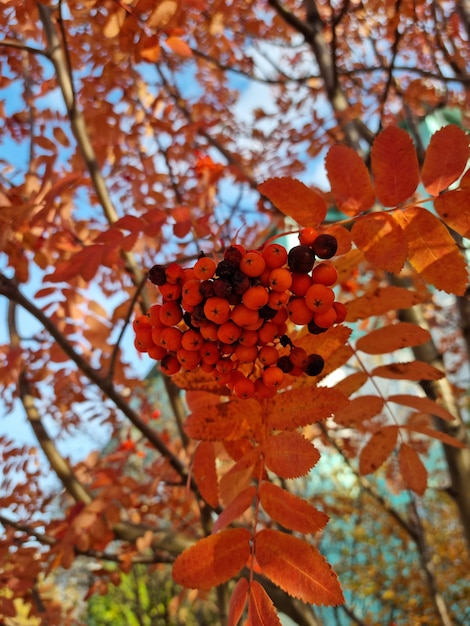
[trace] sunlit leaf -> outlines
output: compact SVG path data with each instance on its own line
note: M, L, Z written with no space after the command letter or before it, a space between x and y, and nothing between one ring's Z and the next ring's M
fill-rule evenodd
M385 462L393 451L395 447L399 430L397 425L390 425L388 426L383 426L373 433L371 437L362 449L359 458L359 471L361 475L365 475L374 472Z
M272 178L262 183L257 187L260 194L268 198L279 211L295 220L300 226L307 227L307 226L316 227L324 220L327 210L327 204L324 198L318 193L314 191L298 180L286 177Z
M250 531L240 528L223 530L218 533L201 539L178 556L173 566L172 574L175 582L185 587L208 590L225 582L237 574L246 563L250 552Z
M264 588L254 579L250 584L250 589L248 611L248 621L247 626L281 626L281 623L277 615L276 610L272 602Z
M391 215L384 212L379 212L360 217L353 224L351 235L357 247L363 252L366 259L381 269L395 273L399 273L405 263L408 252L408 246L401 228Z
M431 195L436 196L459 178L463 172L470 157L469 137L462 129L455 125L449 125L442 128L432 135L426 152L421 174L422 181L427 192Z
M263 447L265 462L268 468L282 478L296 478L307 474L310 470L319 460L320 454L314 446L298 432L295 431L291 432L284 432L268 437Z
M377 195L381 203L386 207L397 206L411 197L414 193L419 183L419 168L417 154L410 135L405 131L395 126L389 126L379 134L372 145L371 156L371 163L375 189Z
M445 223L463 237L470 238L470 187L467 188L450 191L434 199L434 206L438 214Z
M412 423L407 426L408 429L419 433L431 438L436 439L447 445L457 448L461 448L463 449L468 447L467 443L459 441L454 437L445 433L430 427Z
M200 493L204 500L214 508L218 506L218 481L216 469L216 457L213 442L199 442L199 444L196 449L193 460L192 473L195 481Z
M364 395L350 400L349 404L346 407L335 412L334 418L335 422L344 426L360 428L363 422L370 420L381 413L384 405L384 400L378 396L374 395Z
M274 583L290 595L310 604L317 605L334 606L344 602L343 595L335 572L316 548L303 540L276 530L264 529L257 533L255 540L256 551L255 556L264 574Z
M331 147L326 156L325 164L333 195L340 211L349 216L354 216L370 208L375 203L375 195L368 171L363 161L356 151L348 146L338 144Z
M249 486L238 494L223 511L216 520L213 526L212 533L216 532L226 527L245 512L251 505L256 494L256 488L253 486Z
M411 290L404 287L392 286L375 288L370 292L347 303L347 321L352 322L372 316L381 315L390 311L409 308L424 301L425 297L420 293Z
M399 322L394 324L388 325L371 331L357 340L356 345L356 349L369 354L382 354L391 352L408 347L420 345L432 339L429 331L411 323L405 322Z
M427 471L416 450L409 445L403 442L400 447L398 453L398 461L401 475L407 487L420 496L424 495L427 485Z
M286 430L293 429L325 419L341 407L347 404L347 400L339 391L323 387L310 387L302 395L300 400L298 390L287 391L276 395L273 399L269 400L269 408L267 412L267 416L269 426L277 430Z
M373 376L392 379L414 380L418 381L423 380L437 380L443 377L444 373L440 370L429 364L423 361L416 360L411 362L394 363L375 367L370 373Z
M243 614L248 597L248 591L249 585L246 578L240 578L234 586L230 599L228 617L228 626L237 626Z
M427 397L421 397L416 395L402 394L396 394L388 397L386 401L397 403L401 405L413 408L421 412L436 416L447 421L453 421L456 419L449 411L432 399Z

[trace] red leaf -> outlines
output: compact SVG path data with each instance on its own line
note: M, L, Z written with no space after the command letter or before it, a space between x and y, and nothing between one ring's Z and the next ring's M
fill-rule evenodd
M422 181L427 192L431 195L436 196L459 178L463 172L470 157L470 153L469 140L467 134L460 128L454 125L448 125L438 131L432 136L426 152L421 174Z
M395 273L399 273L407 259L408 247L401 228L392 216L384 212L380 212L361 217L353 224L351 235L357 247L363 252L366 259L383 270Z
M140 218L136 216L128 214L117 220L113 225L114 227L118 228L132 232L141 232L145 227L145 222Z
M369 373L373 376L377 376L390 379L418 380L437 380L443 377L444 373L440 370L423 361L416 360L411 362L395 363L376 367Z
M418 411L439 417L444 420L453 422L455 420L454 416L443 407L433 400L429 398L405 394L396 394L388 397L387 401L393 402L398 404L416 409Z
M237 626L241 618L247 601L249 584L246 578L240 578L237 582L232 592L229 605L228 623L227 626Z
M467 266L464 258L460 253L457 244L441 221L427 210L420 207L411 207L402 211L395 212L395 218L401 223L404 234L408 242L409 252L409 261L414 268L425 280L443 291L457 295L463 295L467 285Z
M219 516L213 526L212 532L215 533L229 525L233 520L241 516L251 505L256 494L256 488L253 486L249 486L238 494L227 507Z
M340 211L349 216L354 216L370 208L375 203L375 195L368 171L363 161L354 149L344 145L335 145L330 148L326 157L325 164L333 195Z
M243 490L249 486L253 475L254 468L260 452L259 448L253 448L238 460L232 468L225 474L222 477L219 484L220 498L227 507Z
M218 533L202 539L179 555L173 566L173 578L176 583L186 587L208 590L225 582L237 574L247 562L250 552L250 531L240 528L224 530Z
M259 494L261 503L265 511L272 519L288 529L305 534L309 533L314 534L323 528L327 523L329 518L326 514L314 507L305 500L288 492L280 487L269 482L264 481L259 488Z
M397 425L391 425L382 427L375 432L366 444L361 451L359 461L359 471L362 476L376 471L387 459L393 451L395 447L399 430Z
M286 479L299 477L307 474L312 467L319 461L320 454L314 446L298 432L284 432L268 437L264 445L265 462L268 468L279 476Z
M426 490L427 484L427 471L418 454L415 449L405 443L402 443L398 453L398 461L401 475L408 488L415 492L417 495L422 496Z
M470 187L467 188L450 191L434 199L434 206L441 219L445 221L448 226L464 237L470 238Z
M279 531L270 529L264 529L257 533L255 540L255 556L264 574L273 582L291 596L298 598L307 603L317 605L335 606L344 602L340 586L335 572L316 548L305 541Z
M193 56L193 52L187 43L179 37L175 36L171 36L166 39L165 43L175 54L179 56L188 58Z
M410 136L406 131L394 126L389 126L377 136L373 144L371 152L371 163L377 197L384 206L397 206L411 197L414 193L419 183L419 166L416 151Z
M369 354L381 354L393 352L407 347L416 346L424 343L431 339L430 333L426 330L414 324L405 322L397 322L399 323L389 325L373 330L356 341L356 349Z
M261 195L266 196L279 211L295 220L300 225L306 227L315 227L319 226L326 216L327 208L327 204L324 198L318 193L314 191L301 182L295 179L286 177L271 178L258 186L258 190Z
M200 493L204 500L214 508L218 506L218 481L216 469L216 458L213 442L200 442L196 450L194 455L192 472L195 481Z
M274 605L263 587L255 580L250 583L250 592L248 612L248 621L246 626L281 626L281 623L277 615Z

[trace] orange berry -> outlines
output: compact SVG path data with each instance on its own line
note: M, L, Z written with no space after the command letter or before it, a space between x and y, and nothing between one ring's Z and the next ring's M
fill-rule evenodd
M322 328L330 328L335 323L337 318L337 314L334 307L332 306L324 312L318 313L313 314L313 320L318 327Z
M226 322L230 319L230 313L231 311L230 306L227 300L220 297L215 296L207 299L204 305L204 313L207 319L220 325Z
M193 268L184 268L183 271L184 275L183 276L182 283L188 282L187 281L195 278L194 272Z
M200 281L196 278L188 280L184 283L181 292L184 303L190 305L195 306L199 304L203 301L203 296L200 291Z
M236 350L237 344L233 343L232 344L219 342L218 346L220 354L225 356L233 354Z
M284 374L280 368L276 366L271 366L263 371L262 378L263 382L267 387L271 387L278 388L281 386L284 379Z
M296 273L292 273L292 283L290 289L292 293L298 296L304 296L311 285L312 284L312 280L309 274Z
M136 333L141 328L151 326L152 323L149 315L145 314L140 314L134 319L132 325L133 325L133 329ZM159 307L161 305L155 305Z
M246 275L250 277L254 277L261 276L265 269L266 265L265 261L261 254L257 251L249 251L241 258L239 269Z
M300 231L298 236L300 244L303 245L310 246L314 242L318 235L318 231L311 227L307 227Z
M203 338L201 334L195 330L189 329L182 334L181 343L181 347L189 351L199 351L201 347L204 342Z
M313 317L313 312L308 308L304 298L299 297L295 297L290 300L286 307L287 312L289 317L295 324L300 325L305 325L309 323Z
M242 299L242 303L248 308L254 310L258 310L267 304L269 298L269 294L266 288L261 285L257 285L248 288L243 294Z
M286 249L281 245L277 243L272 243L265 247L262 252L262 255L265 261L267 267L272 268L280 268L286 264L288 255Z
M162 325L160 326L152 326L152 340L155 345L159 346L160 344L161 334L165 328L169 328L169 327Z
M178 359L174 355L168 354L161 360L160 366L162 370L166 375L171 376L177 373L181 369L181 365Z
M209 279L213 277L217 266L215 261L212 258L203 256L199 259L194 266L194 274L197 279L204 280Z
M149 348L153 346L154 342L152 338L152 327L146 326L138 329L135 337L134 344L136 348L139 352L147 352Z
M246 327L256 323L259 319L258 311L250 309L243 304L239 304L234 307L231 313L231 318L234 323L242 327Z
M232 344L238 340L242 332L241 327L231 321L229 321L219 326L217 333L218 340L224 343Z
M238 398L243 399L247 399L255 395L255 385L250 379L244 378L235 383L233 388L233 392Z
M176 357L180 365L186 370L194 370L199 364L201 360L201 356L199 351L193 350L188 350L181 348L176 352Z
M251 324L244 326L244 329L254 331L256 331L263 325L264 321L260 316L257 321Z
M335 309L337 316L335 323L341 324L346 318L347 314L347 309L345 305L343 303L339 302L334 302L332 306Z
M235 355L238 359L240 363L250 363L255 362L258 356L258 350L257 346L252 346L248 347L240 345L238 345L235 350Z
M326 262L322 262L315 266L312 272L312 276L313 282L327 286L331 286L335 284L337 280L338 276L337 269L330 263Z
M218 372L226 374L231 372L234 368L234 363L230 358L226 357L224 358L219 358L217 362L216 363L216 369Z
M182 320L183 314L182 310L180 306L177 302L173 301L169 301L162 304L159 314L160 322L164 325L169 326L173 326L177 324Z
M183 280L185 275L184 270L180 265L174 262L168 265L165 269L165 274L167 282L174 283L179 283Z
M267 345L262 347L259 351L258 358L262 365L266 366L275 365L277 362L279 357L279 353L276 347Z
M258 341L258 331L254 330L243 329L239 339L239 344L247 347L255 345Z
M213 378L218 382L223 385L227 385L231 382L232 372L223 373L218 371L219 370L215 369L213 371Z
M270 308L278 311L279 310L285 307L289 300L291 295L289 291L280 292L278 291L273 291L269 294L268 305Z
M181 285L176 283L170 283L168 282L159 286L159 290L162 296L164 301L175 301L179 299L181 295Z
M288 316L287 310L284 306L284 308L280 309L276 314L270 321L277 325L278 327L284 323L287 320Z
M258 331L259 342L263 344L272 343L279 333L278 325L271 321L266 321L263 325Z
M203 364L207 364L214 365L219 360L220 356L219 350L215 343L209 341L205 341L201 346L200 350L200 354L203 362Z
M154 326L162 326L162 323L160 319L160 312L162 305L160 304L155 304L150 307L148 313L148 317L150 321L150 323Z
M299 367L303 369L306 365L308 361L308 355L305 349L298 347L294 347L291 351L289 357L290 361L295 367Z
M165 348L169 351L175 352L181 347L182 343L182 338L183 334L178 328L172 327L165 327L161 332L160 336L159 345Z
M203 371L207 373L212 373L214 370L214 365L203 360L199 365L199 366L201 369Z
M291 288L292 282L292 275L290 271L286 268L279 267L274 269L270 272L269 281L269 287L274 291L279 292L283 292Z
M155 360L159 361L163 359L168 353L166 349L162 347L157 345L153 345L148 349L148 353L149 357Z
M332 289L322 284L314 284L310 286L305 295L305 301L308 308L315 313L322 313L332 307L335 296Z
M217 333L218 327L215 323L209 322L205 322L207 323L202 323L199 327L199 331L204 339L211 341L217 341Z

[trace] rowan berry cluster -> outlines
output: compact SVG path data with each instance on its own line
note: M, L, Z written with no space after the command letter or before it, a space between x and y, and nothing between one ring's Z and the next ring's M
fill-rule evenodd
M306 326L311 334L319 334L345 319L346 311L344 305L336 301L332 287L337 279L336 269L328 259L336 255L337 240L329 234L319 234L311 227L299 232L299 244L288 251L279 243L270 243L260 250L247 250L236 243L225 250L223 259L217 262L209 256L201 255L192 268L182 268L179 264L155 265L148 273L149 280L158 286L163 303L153 305L147 314L138 316L133 322L136 349L159 361L163 372L171 376L182 370L201 369L212 374L217 381L227 386L237 397L246 398L256 395L261 398L272 397L283 383L287 374L317 376L325 365L319 354L308 354L303 348L294 346L287 334L289 320L299 326Z

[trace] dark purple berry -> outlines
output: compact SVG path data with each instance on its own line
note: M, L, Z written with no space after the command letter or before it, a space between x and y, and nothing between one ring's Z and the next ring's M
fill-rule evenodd
M308 361L304 371L309 376L316 376L321 373L324 367L324 359L320 355L316 354L310 354L308 357Z
M229 278L222 278L214 279L213 283L214 295L223 298L227 298L232 292L232 284Z
M154 265L148 272L148 279L154 284L159 286L165 284L166 282L165 267L162 265Z
M231 278L233 292L241 296L251 285L249 277L244 274L240 271L236 270L234 274Z
M213 297L215 294L214 290L213 281L208 279L201 281L199 289L204 298L206 298Z
M290 339L288 335L285 334L280 337L280 344L284 347L290 346L292 349L293 345L292 340Z
M224 252L224 260L225 260L229 261L237 266L239 265L241 260L243 256L242 252L237 248L233 246L228 247Z
M291 249L288 254L288 265L291 271L297 273L308 273L313 267L315 260L315 253L309 246L299 245Z
M308 323L307 327L310 334L317 335L326 332L327 328L323 328L319 326L315 323L313 319Z
M312 248L316 256L322 259L329 259L335 255L337 250L338 246L336 238L332 235L325 233L319 235L312 244Z
M279 358L277 362L277 367L279 367L284 373L288 373L292 371L294 367L288 356L284 355Z
M229 278L233 277L238 268L238 265L228 260L223 260L218 263L215 274L222 278Z
M265 305L259 309L258 313L261 318L265 320L270 320L275 317L275 316L278 312L277 310L273 309L267 305Z

